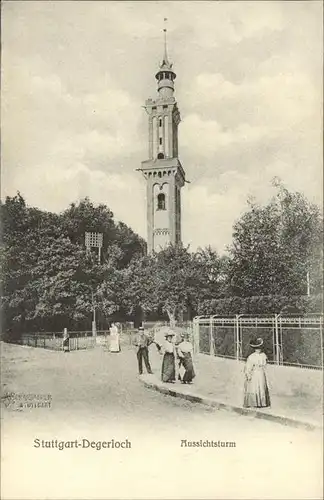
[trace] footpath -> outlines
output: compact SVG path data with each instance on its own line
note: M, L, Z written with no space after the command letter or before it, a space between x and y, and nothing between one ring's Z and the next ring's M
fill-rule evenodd
M243 390L244 378L243 374L244 362L200 354L196 355L194 360L196 376L192 384L186 385L179 383L169 384L161 382L160 375L153 353L152 361L155 366L154 375L142 375L141 379L146 387L174 397L183 398L195 403L199 403L219 409L224 409L252 417L270 420L286 425L313 430L323 428L323 402L322 398L323 388L323 374L322 370L316 370L293 367L267 365L267 376L271 400L271 408L255 409L243 408Z

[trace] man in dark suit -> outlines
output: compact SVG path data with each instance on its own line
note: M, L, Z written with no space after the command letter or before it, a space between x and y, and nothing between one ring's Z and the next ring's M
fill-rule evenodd
M138 334L135 341L135 345L137 346L137 354L139 374L141 375L143 372L143 359L148 373L151 374L153 373L150 365L149 358L149 345L153 344L153 339L148 336L145 332L142 326L138 328Z

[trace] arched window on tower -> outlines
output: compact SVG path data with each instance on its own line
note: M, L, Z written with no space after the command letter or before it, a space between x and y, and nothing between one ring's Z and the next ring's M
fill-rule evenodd
M165 195L164 193L159 193L157 197L157 209L160 210L166 210Z

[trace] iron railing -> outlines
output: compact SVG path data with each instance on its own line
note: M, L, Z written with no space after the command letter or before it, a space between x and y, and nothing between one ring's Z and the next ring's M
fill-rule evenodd
M42 332L22 333L18 338L16 337L12 342L20 345L55 350L63 350L63 331L57 332ZM93 348L98 344L109 346L109 330L97 330L94 337L92 330L80 331L69 331L69 350L73 351L77 350ZM121 326L121 344L127 345L132 343L132 337L130 325L126 324Z
M252 317L244 315L228 316L199 316L193 319L193 334L196 351L201 353L240 360L245 359L252 351L248 344L252 337L263 337L264 349L270 363L281 365L287 365L318 369L323 368L323 315L310 315L306 317L295 317L277 314L265 316L256 316Z

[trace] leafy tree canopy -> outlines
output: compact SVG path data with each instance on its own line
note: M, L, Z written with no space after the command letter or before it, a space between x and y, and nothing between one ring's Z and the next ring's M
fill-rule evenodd
M160 252L146 255L146 243L125 224L114 220L113 212L103 204L96 206L87 198L71 205L59 215L28 206L20 193L0 204L2 227L2 243L0 257L2 273L3 328L24 331L44 329L57 331L65 328L90 328L94 306L104 325L113 317L123 318L127 315L135 315L140 310L148 313L167 314L172 324L186 310L192 316L201 312L205 314L228 308L232 311L240 307L267 312L267 299L271 307L290 304L289 298L305 296L309 282L312 296L321 292L322 242L323 238L322 219L319 209L301 194L289 192L282 184L277 183L277 193L266 206L262 206L250 200L248 209L234 225L232 242L228 255L220 256L211 247L201 248L192 253L187 247L170 245ZM87 253L84 244L85 232L103 232L103 245L100 265L96 250ZM243 297L254 297L248 305L239 301ZM277 301L276 297L285 297L284 302Z
M49 213L27 205L21 193L13 197L8 197L0 206L2 226L2 242L1 253L3 309L5 320L5 326L21 329L46 327L59 329L87 319L89 324L93 303L99 302L97 290L101 292L103 313L111 313L119 309L120 297L115 294L108 303L107 289L115 286L117 270L126 266L134 256L144 255L146 243L125 224L114 221L112 212L104 205L96 206L87 199L82 200L79 204L71 204L69 208L60 214ZM102 232L104 245L102 250L101 265L98 265L96 251L86 254L84 240L86 231L95 232Z
M249 209L235 224L233 230L233 240L230 250L231 262L229 268L230 293L237 296L268 295L305 295L307 290L307 272L312 286L312 293L317 293L320 289L320 270L322 258L323 227L321 215L317 206L309 202L302 194L289 192L283 185L279 184L277 195L265 206L261 206L253 202L249 202Z

